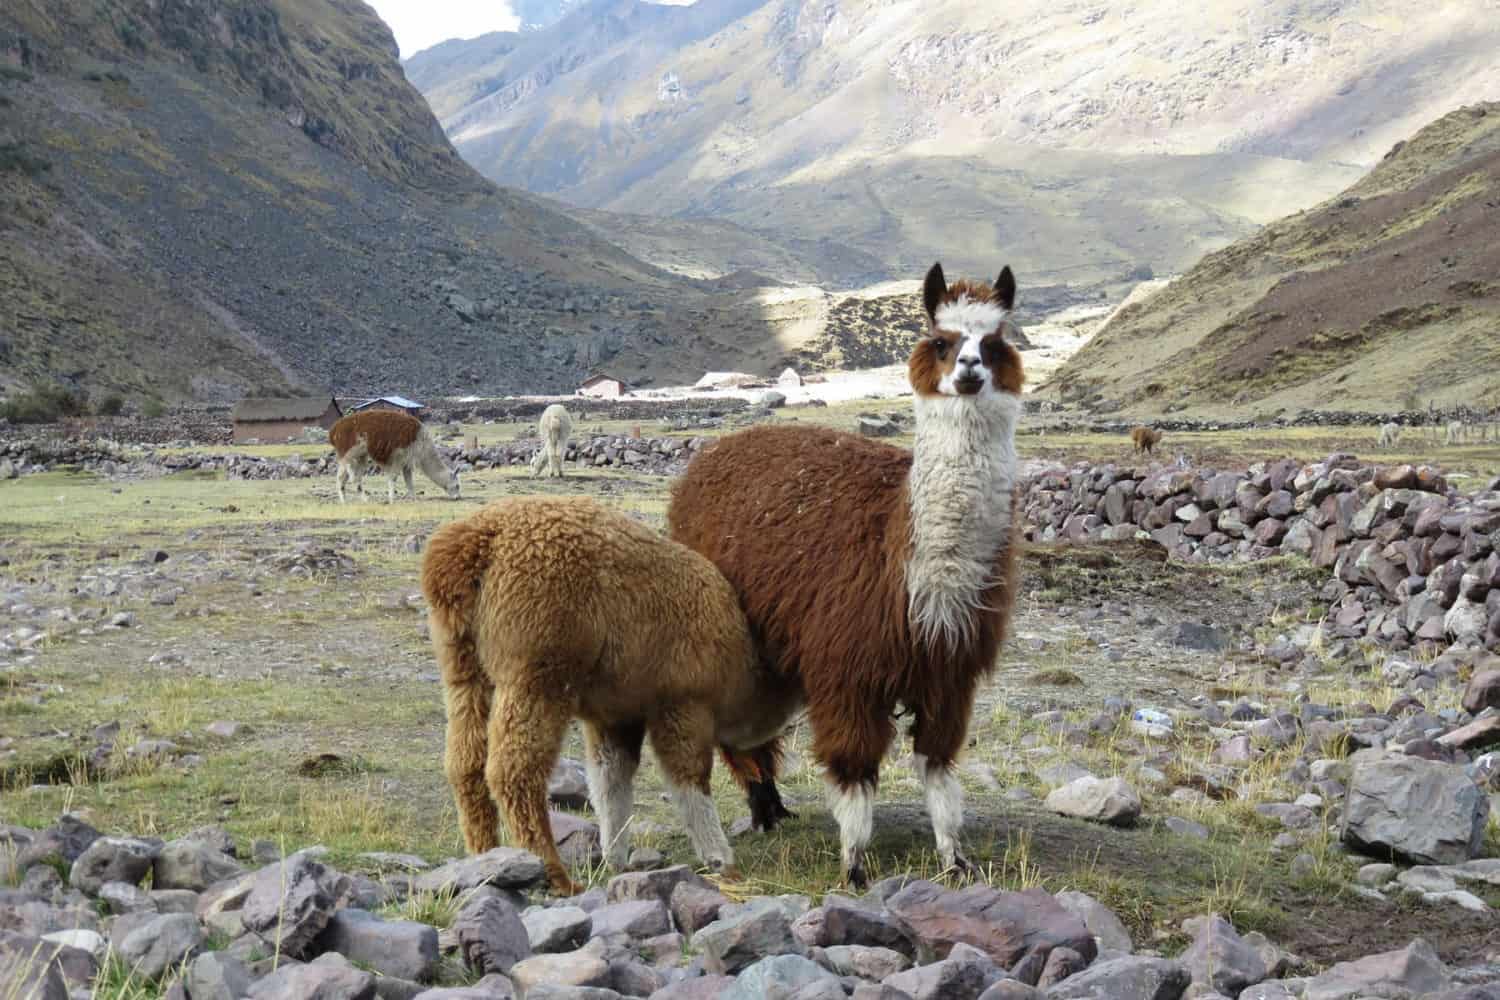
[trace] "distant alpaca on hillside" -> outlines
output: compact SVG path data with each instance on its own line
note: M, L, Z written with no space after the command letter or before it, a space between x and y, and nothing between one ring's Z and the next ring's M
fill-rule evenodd
M1450 446L1457 444L1462 443L1467 435L1467 429L1464 423L1459 420L1453 420L1446 423L1444 444Z
M541 445L531 462L532 476L540 475L545 466L553 477L563 477L562 465L571 431L571 416L562 404L551 404L544 410L539 420Z
M1394 422L1388 422L1381 425L1379 433L1378 447L1385 448L1391 448L1395 447L1399 439L1401 431L1401 426Z
M444 489L451 500L459 496L458 475L448 469L439 455L430 433L418 419L402 412L386 410L369 410L347 415L339 420L329 432L329 440L338 456L336 479L339 500L346 503L345 482L351 478L362 496L367 461L388 476L388 502L394 502L397 473L404 477L408 498L414 498L413 468L419 468L429 478Z
M1150 455L1154 454L1154 447L1163 439L1163 432L1147 426L1136 426L1131 430L1130 435L1133 445L1133 453L1138 454L1145 454Z
M430 608L430 629L445 688L447 726L445 770L458 806L467 850L481 853L497 846L497 803L516 842L543 859L551 885L562 894L577 893L556 849L547 808L548 780L571 720L582 719L589 789L609 861L623 870L630 850L625 828L633 809L633 784L644 737L649 737L695 850L705 865L732 866L733 857L709 791L714 748L753 748L776 736L794 709L794 692L767 688L743 611L731 586L706 558L588 497L504 499L436 530L423 556L422 587Z
M1016 282L1006 267L995 284L947 283L939 264L926 276L923 295L930 327L909 356L909 380L914 392L915 440L912 452L862 437L811 426L763 426L728 435L699 454L674 486L668 516L671 535L712 559L737 590L764 655L786 691L805 696L815 755L827 770L846 880L857 888L867 882L862 858L872 834L874 796L882 760L895 734L892 717L899 704L909 713L917 773L922 782L942 865L972 872L960 849L963 794L953 769L967 738L976 685L992 670L1007 629L1018 575L1013 564L1021 518L1016 507L1017 460L1014 440L1024 376L1011 318ZM754 824L767 829L786 813L774 785L779 745L774 739L750 754L728 753L725 759L749 795Z

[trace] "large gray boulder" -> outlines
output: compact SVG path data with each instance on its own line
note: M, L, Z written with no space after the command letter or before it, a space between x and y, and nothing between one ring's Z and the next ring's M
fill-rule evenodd
M497 895L477 899L465 906L454 921L451 929L458 942L466 966L479 972L508 974L516 962L528 958L532 952L527 928L511 903Z
M1180 1000L1190 984L1191 975L1182 963L1166 959L1136 956L1125 956L1098 962L1047 990L1044 995L1050 1000Z
M1139 795L1129 784L1119 777L1099 778L1090 776L1078 778L1051 792L1045 800L1045 808L1061 814L1121 826L1131 826L1141 814L1141 801Z
M279 863L268 866L255 874L253 884L241 912L244 927L261 938L266 945L284 955L295 957L302 955L323 930L332 916L335 900L325 884L328 874L324 866L304 855L296 854Z
M189 996L194 1000L240 1000L247 995L252 982L250 974L242 961L235 956L222 952L208 952L195 959L187 968L183 980Z
M573 950L583 945L591 936L592 920L587 912L576 906L565 905L529 909L520 916L533 953L559 953Z
M1356 849L1376 857L1393 857L1419 864L1445 865L1461 863L1479 855L1488 807L1484 795L1460 766L1411 756L1362 751L1353 756L1341 838Z
M1419 937L1405 948L1335 965L1311 980L1305 994L1305 1000L1352 1000L1359 997L1423 997L1443 990L1451 985L1451 978L1444 964L1429 944Z
M438 931L431 926L413 921L388 921L364 910L349 908L335 912L318 938L316 950L335 952L385 976L414 981L427 980L436 968L439 956ZM485 969L482 971L506 971L502 969Z
M1021 892L1004 892L979 884L953 892L927 880L915 880L887 899L886 907L912 928L917 937L939 957L945 957L959 941L984 950L1001 968L1010 968L1035 948L1043 960L1053 947L1068 946L1090 962L1097 954L1096 940L1083 921L1068 911L1043 889L1032 889Z
M883 985L895 988L917 1000L976 1000L993 983L1005 977L1005 973L984 952L971 946L960 943L954 945L947 959L893 974L883 979Z
M190 914L174 913L150 917L122 938L117 949L123 964L141 979L156 979L195 953L202 944L204 937L196 919Z
M509 975L519 994L525 996L535 987L543 984L577 986L608 987L612 980L609 963L599 955L587 950L581 949L563 954L536 955L516 963L512 968Z
M543 881L545 874L542 862L534 855L520 849L501 847L482 854L461 859L424 873L416 879L414 886L420 892L442 892L461 893L483 885L491 885L500 889L527 889Z
M719 1000L790 1000L794 996L800 1000L841 1000L845 994L838 978L809 959L795 954L783 954L765 958L748 966L739 974L734 985L719 995Z
M73 863L69 875L69 882L73 887L91 895L96 895L106 882L122 882L136 885L151 868L159 849L158 845L135 839L109 837L99 837L90 844Z
M1081 920L1093 935L1101 949L1130 953L1135 949L1128 931L1118 917L1111 909L1088 894L1078 891L1064 891L1056 894L1055 898L1058 903Z
M751 901L731 916L717 920L698 931L692 938L693 946L702 951L705 969L714 974L734 974L768 957L803 955L805 948L792 933L790 920L784 908L775 899L759 898Z
M154 889L176 889L200 892L214 884L241 874L245 871L237 862L215 846L197 839L185 838L167 843L154 859L152 884Z
M1268 971L1260 953L1238 935L1232 924L1216 914L1185 921L1184 929L1195 936L1192 943L1179 959L1189 970L1193 983L1209 987L1227 996L1238 996L1244 989L1267 978Z
M0 930L0 988L6 991L0 995L8 997L13 995L31 1000L68 1000L69 994L60 961L50 955L45 942L37 938L7 930Z
M293 962L283 964L273 973L255 982L247 994L249 1000L376 1000L376 978L371 973L355 968L337 956L325 957L306 965Z

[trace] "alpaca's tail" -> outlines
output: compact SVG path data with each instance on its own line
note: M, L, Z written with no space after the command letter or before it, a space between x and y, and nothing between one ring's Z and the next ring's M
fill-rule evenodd
M473 618L481 583L490 558L491 531L458 520L443 526L435 532L428 544L423 560L421 584L427 602L434 643L445 681L466 682L483 671L476 649Z

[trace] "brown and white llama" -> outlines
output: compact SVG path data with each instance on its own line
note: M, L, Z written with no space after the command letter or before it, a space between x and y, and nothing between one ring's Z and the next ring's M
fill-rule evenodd
M708 559L588 497L503 499L436 530L424 552L421 586L429 604L430 630L445 689L447 725L445 764L468 851L483 852L497 846L497 807L516 841L543 859L551 885L564 895L579 891L566 872L553 839L547 804L547 784L572 719L582 719L590 794L610 864L623 870L630 848L625 831L633 809L633 782L644 739L649 736L694 848L703 863L722 869L734 859L709 792L714 750L758 747L778 733L796 706L793 695L767 681L735 593Z
M961 852L962 793L953 768L966 740L977 685L993 668L1008 625L1016 584L1016 432L1023 381L1021 357L1009 338L1016 285L1008 266L994 284L947 282L939 264L926 275L923 295L930 329L909 355L909 379L914 392L915 440L912 452L854 435L813 427L757 427L725 437L696 457L674 487L668 517L671 535L712 559L739 594L764 657L786 688L805 699L815 755L828 771L832 810L840 827L844 876L855 887L866 883L862 857L872 834L873 804L881 760L895 735L892 716L899 705L912 715L911 735L939 852L945 866L972 870ZM774 783L779 746L773 741L750 754L728 753L725 758L749 794L753 821L768 828L784 813Z
M388 502L394 502L397 473L404 477L408 498L415 497L413 469L418 468L435 483L443 488L450 499L459 497L458 474L449 470L438 453L430 433L420 420L404 412L385 410L370 410L347 415L341 418L329 432L329 440L338 456L336 479L339 500L346 503L345 484L351 478L360 495L364 494L363 481L367 462L388 476Z
M545 468L553 477L563 477L563 462L572 427L571 416L562 404L551 404L544 410L539 419L540 448L531 461L532 476L538 476Z
M1133 445L1133 453L1138 454L1153 455L1155 446L1162 440L1163 433L1155 428L1144 426L1136 426L1131 430L1130 435Z

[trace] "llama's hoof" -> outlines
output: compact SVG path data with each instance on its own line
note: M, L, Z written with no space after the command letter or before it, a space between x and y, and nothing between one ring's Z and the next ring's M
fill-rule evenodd
M951 873L956 881L969 882L977 880L980 876L980 869L960 853L955 853L952 860L945 870L945 874Z
M868 887L868 879L861 863L857 863L846 871L845 882L853 889L863 893Z

